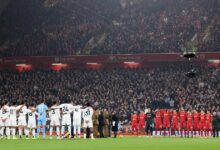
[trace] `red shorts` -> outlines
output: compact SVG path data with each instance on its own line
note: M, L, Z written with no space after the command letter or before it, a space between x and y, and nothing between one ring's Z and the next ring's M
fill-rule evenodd
M165 121L163 124L163 127L166 128L170 128L170 124L169 121Z
M135 129L137 130L138 128L138 124L132 124L132 130Z
M178 129L178 123L173 123L172 125L172 129Z
M155 128L157 129L161 129L162 127L162 123L161 122L159 123L156 122Z
M193 128L192 123L187 123L187 130L192 130Z
M211 130L211 123L206 123L205 128L207 130Z
M204 123L200 123L199 125L199 129L202 130L206 129L205 128L205 124Z
M180 128L185 128L185 122L180 122Z
M193 128L194 130L198 130L199 128L199 127L198 123L194 123Z
M145 123L140 123L139 126L140 129L144 129L145 127Z

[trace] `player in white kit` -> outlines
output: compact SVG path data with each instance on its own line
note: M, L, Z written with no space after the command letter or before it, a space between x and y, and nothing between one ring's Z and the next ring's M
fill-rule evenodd
M1 107L2 107L0 103L0 140L3 136L3 130L2 117L2 111Z
M9 103L7 102L5 102L3 107L2 108L2 130L4 131L5 128L6 130L6 135L9 140L10 138L10 117L9 119L10 115L10 110Z
M13 137L13 139L16 139L15 134L16 134L17 122L17 112L24 106L22 105L16 106L16 102L13 102L9 109L10 111L10 115L9 119L10 125L9 124L11 132L11 133Z
M58 106L51 107L51 109L55 109L60 108L62 111L62 124L61 122L62 127L61 130L62 138L64 138L65 127L66 125L68 129L68 133L71 134L71 113L74 107L73 106L73 105L66 102L67 103L62 104ZM71 136L68 137L71 138Z
M19 137L22 138L23 133L23 129L25 134L25 135L28 140L28 130L27 126L26 115L28 111L27 110L27 106L25 106L25 104L22 100L21 105L22 105L24 106L20 109L19 114L18 121L19 133Z
M81 126L82 112L81 106L74 106L73 111L73 124L74 132L73 130L74 134L74 138L76 138L76 131L78 134L78 138L80 138L81 130Z
M38 114L35 110L34 106L32 103L27 110L28 118L28 125L27 126L30 132L32 129L32 133L33 139L36 139L36 135L35 137L36 133L36 127L37 129L36 121L36 117Z
M83 111L83 119L84 123L83 121L84 133L84 139L86 139L86 132L85 132L87 128L90 128L90 135L91 139L94 139L93 134L93 123L92 119L93 113L93 109L90 105L90 103L87 103L86 106L87 106Z
M60 139L60 108L56 109L52 109L49 111L50 123L50 139L52 139L52 133L54 128L56 129L57 139ZM52 108L54 108L58 106L58 102L56 101L54 101L53 104Z

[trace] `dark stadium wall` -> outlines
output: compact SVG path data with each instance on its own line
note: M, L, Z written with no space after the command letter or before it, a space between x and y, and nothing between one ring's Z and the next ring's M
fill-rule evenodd
M50 57L42 56L20 57L6 57L0 58L0 70L12 69L12 70L16 69L22 71L22 70L45 69L59 70L63 69L76 68L97 69L95 70L106 68L113 68L117 67L122 68L150 68L169 63L174 64L179 63L177 62L184 63L182 62L189 63L188 60L179 54L175 53L171 54L153 54L131 55L108 55L94 56L96 55L90 56L66 56L56 57L58 56ZM197 58L190 61L192 63L202 65L207 65L211 67L219 67L220 61L220 53L198 53Z
M12 0L0 0L0 17L1 15L1 14L11 1Z
M4 57L0 58L0 64L29 64L42 64L63 63L92 63L108 63L129 62L163 62L184 61L186 60L181 53L165 53L159 54L156 53L152 54L138 54L134 55L130 54L120 55L87 55L67 56L39 56L19 57ZM196 54L196 59L193 60L198 61L206 61L210 59L215 59L219 60L220 56L220 53L213 53L209 52L211 53L200 53Z
M142 68L146 69L150 69L158 67L162 67L166 68L168 66L166 65L180 64L184 64L189 65L189 62L187 61L183 61L185 62L145 62L132 64L126 63L120 62L122 63L105 63L93 64L81 63L63 64L62 65L58 64L41 64L43 65L37 64L30 65L26 64L20 64L16 65L12 64L4 65L0 65L0 70L16 70L20 72L27 70L52 70L56 71L70 69L85 69L94 70L109 69L116 68L133 69ZM211 65L204 61L203 62L199 61L201 62L193 62L194 64L204 66L213 67L217 67L220 65Z

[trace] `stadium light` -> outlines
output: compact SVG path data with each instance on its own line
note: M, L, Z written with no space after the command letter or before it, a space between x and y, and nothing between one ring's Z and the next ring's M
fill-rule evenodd
M220 63L220 60L216 59L211 59L213 60L208 60L208 62L213 63Z
M124 67L132 68L136 68L140 66L140 64L141 63L132 61L128 61L126 62L122 62L124 63Z
M130 62L124 62L124 64L140 64L137 62L132 61Z
M17 67L23 67L27 66L27 64L16 64Z
M16 64L16 69L20 71L18 72L21 72L25 70L32 70L32 66L28 64Z
M89 62L85 64L90 65L96 65L100 63L93 62Z
M52 63L52 70L54 70L59 71L59 70L67 68L69 66L67 64L59 63Z
M52 66L66 66L68 64L58 63L52 63Z

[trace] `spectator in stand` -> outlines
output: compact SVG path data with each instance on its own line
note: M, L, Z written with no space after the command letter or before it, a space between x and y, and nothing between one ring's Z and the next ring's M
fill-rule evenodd
M2 83L0 86L0 101L6 101L4 100L20 102L24 100L28 105L32 103L39 104L41 99L47 99L47 105L52 106L52 101L57 100L62 103L67 99L74 102L72 103L83 104L88 100L98 108L104 108L108 107L110 114L114 110L118 112L119 117L124 119L122 121L129 123L131 116L130 117L131 112L142 110L146 108L152 108L152 110L169 108L178 109L182 107L186 110L188 108L210 110L210 112L219 111L220 104L219 100L220 83L218 69L214 69L196 66L197 70L197 77L191 79L185 76L185 73L190 69L188 65L175 63L175 65L169 64L166 65L162 64L156 68L152 69L114 69L92 70L70 69L71 70L52 71L48 70L46 71L40 70L19 72L11 71L0 71L0 82ZM174 106L170 108L169 101L174 100Z
M50 1L46 0L42 1L36 0L23 0L22 2L18 1L12 1L8 7L3 12L0 18L0 48L0 56L30 56L35 55L39 56L64 55L93 54L113 54L148 53L180 52L182 48L190 49L192 45L196 46L199 51L219 51L220 46L219 44L220 20L219 15L220 9L220 2L215 0L202 0L198 1L194 0L190 0L186 1L182 0L141 0L137 1L131 0L113 0L109 1L97 0L56 0ZM12 15L15 19L11 20Z

